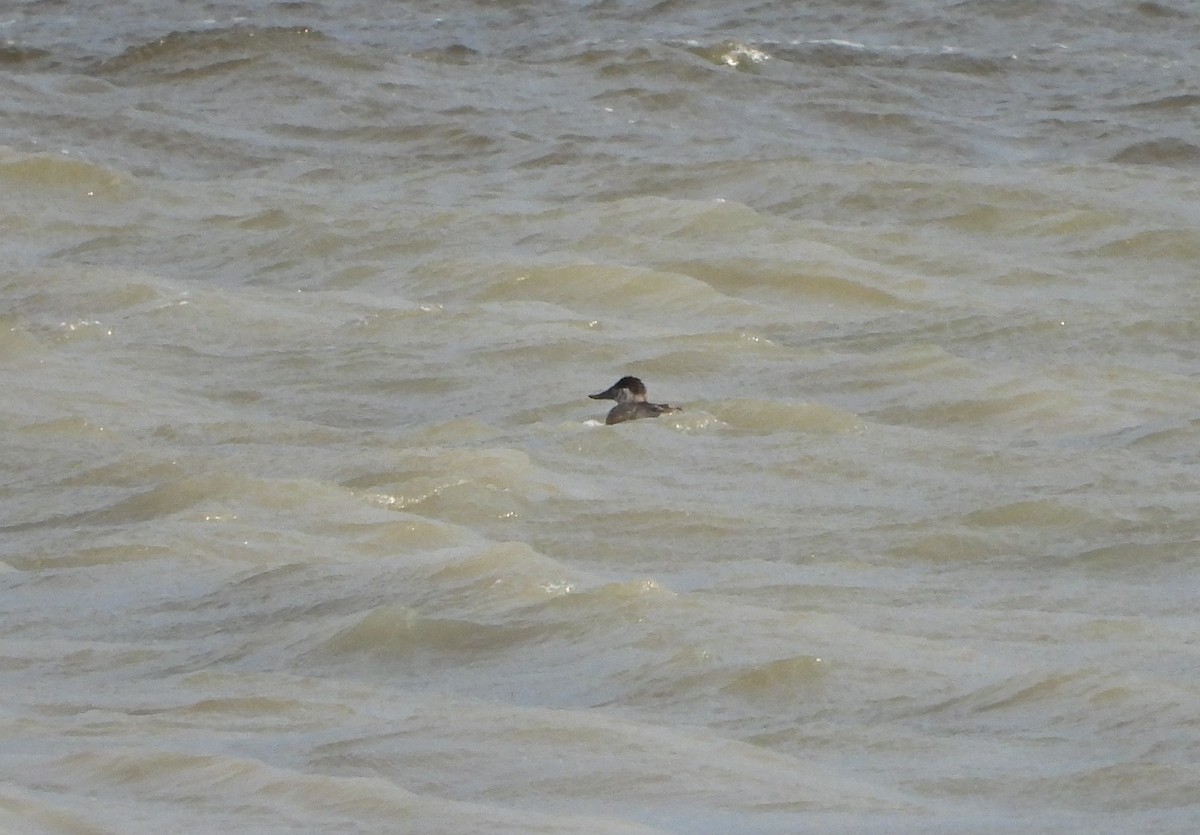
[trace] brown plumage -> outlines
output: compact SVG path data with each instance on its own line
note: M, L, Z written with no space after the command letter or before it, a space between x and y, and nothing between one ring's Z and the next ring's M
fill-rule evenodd
M589 395L590 399L608 399L617 401L617 405L608 413L605 423L609 425L631 420L681 412L683 409L665 404L654 404L646 401L646 388L640 379L630 376L624 376L608 389L600 393Z

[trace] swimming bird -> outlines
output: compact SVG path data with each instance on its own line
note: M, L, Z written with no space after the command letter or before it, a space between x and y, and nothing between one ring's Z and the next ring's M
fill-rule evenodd
M630 376L624 376L608 389L600 393L589 395L590 399L608 399L617 401L617 405L611 409L606 418L605 424L610 425L625 421L681 412L684 409L664 404L654 404L646 401L646 388L640 379Z

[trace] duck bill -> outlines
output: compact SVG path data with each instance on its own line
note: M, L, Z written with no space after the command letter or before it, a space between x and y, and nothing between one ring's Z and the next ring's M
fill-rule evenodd
M602 400L606 399L611 400L617 400L617 386L614 386L600 393L588 395L590 399Z

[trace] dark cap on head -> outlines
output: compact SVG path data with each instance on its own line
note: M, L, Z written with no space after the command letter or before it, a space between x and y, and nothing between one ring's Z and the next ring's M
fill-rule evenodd
M613 400L617 399L617 392L623 389L627 390L632 394L636 396L645 396L646 392L646 388L640 379L632 376L626 376L618 380L615 384L605 391L597 394L588 395L592 399L609 399Z

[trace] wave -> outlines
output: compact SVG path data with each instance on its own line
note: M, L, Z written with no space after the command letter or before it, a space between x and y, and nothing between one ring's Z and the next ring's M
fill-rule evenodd
M846 433L863 431L865 423L855 414L821 404L796 404L750 399L734 399L705 405L705 409L713 414L724 423L736 430L759 433L787 431L811 433Z
M1200 145L1177 138L1163 138L1136 143L1128 146L1111 156L1110 162L1121 164L1178 166L1193 166L1200 165Z
M323 34L309 27L254 27L248 26L171 32L161 37L129 47L116 56L102 60L94 67L94 72L102 76L126 77L139 73L142 83L166 83L186 77L212 75L230 71L240 71L259 57L283 50L306 49L309 45L329 40Z
M125 173L105 164L96 163L65 153L25 153L0 146L0 182L6 189L69 190L86 199L127 196L132 188L132 179Z

